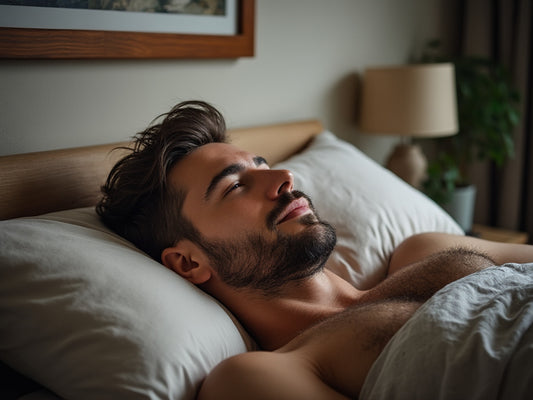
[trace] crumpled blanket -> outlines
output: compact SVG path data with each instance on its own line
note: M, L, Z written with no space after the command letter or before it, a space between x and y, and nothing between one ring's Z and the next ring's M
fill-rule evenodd
M527 264L507 264L486 269L449 284L434 295L394 336L371 368L363 386L359 399L455 399L533 399L533 263Z

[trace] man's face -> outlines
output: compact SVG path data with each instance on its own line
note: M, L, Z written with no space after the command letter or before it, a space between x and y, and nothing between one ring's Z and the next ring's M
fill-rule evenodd
M336 240L334 228L318 219L310 201L302 192L293 191L293 175L287 170L270 170L264 159L252 155L228 144L212 143L201 147L181 161L171 170L170 177L173 186L185 189L186 195L182 212L202 235L200 245L208 255L214 269L227 284L236 287L248 287L273 292L285 283L307 277L321 270L334 247Z

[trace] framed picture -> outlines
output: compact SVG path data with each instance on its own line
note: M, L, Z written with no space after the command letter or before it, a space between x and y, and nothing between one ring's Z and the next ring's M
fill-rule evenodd
M111 59L132 59L147 58L160 59L183 58L189 59L250 57L254 55L255 0L225 0L219 3L224 5L223 16L202 16L168 12L163 13L76 9L69 9L38 7L5 4L22 3L31 4L33 0L5 1L0 0L0 8L5 7L0 18L0 58L25 59L84 59L88 58ZM177 3L182 7L188 3L192 5L199 3L194 0L183 0L175 2L163 2L153 1L145 3ZM82 2L97 4L113 2L109 0ZM6 11L18 13L15 17L6 15ZM137 18L132 26L133 17ZM121 0L120 4L129 3Z

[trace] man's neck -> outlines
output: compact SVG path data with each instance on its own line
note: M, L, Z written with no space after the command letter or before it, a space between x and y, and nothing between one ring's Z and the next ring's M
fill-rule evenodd
M292 283L282 288L276 296L270 296L250 289L237 290L226 287L213 294L227 306L256 340L262 349L269 350L277 349L291 340L304 330L318 322L345 309L349 305L354 304L362 293L356 289L344 280L327 269L303 281Z

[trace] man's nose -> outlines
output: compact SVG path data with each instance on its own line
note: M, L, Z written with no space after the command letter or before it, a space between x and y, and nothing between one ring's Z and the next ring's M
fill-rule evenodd
M279 170L268 170L271 176L269 177L270 181L267 190L267 197L272 200L276 200L279 196L285 192L289 192L293 190L294 180L293 174L288 170L281 169Z

